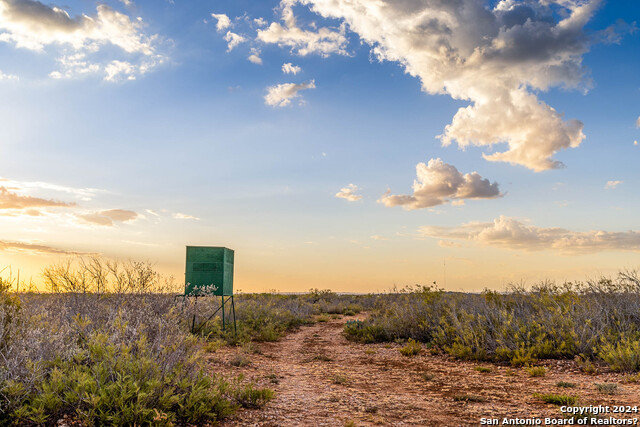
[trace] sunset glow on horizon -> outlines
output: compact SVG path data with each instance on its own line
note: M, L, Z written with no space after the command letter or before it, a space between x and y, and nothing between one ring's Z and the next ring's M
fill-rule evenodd
M435 283L446 290L504 289L509 283L583 280L639 267L640 158L640 6L636 1L566 0L460 0L450 1L286 0L267 2L218 1L189 3L124 0L93 3L81 1L41 3L33 0L0 0L0 95L2 99L2 138L0 142L0 271L42 285L42 268L70 257L87 256L151 261L161 273L183 280L186 245L225 246L235 250L235 289L244 292L298 292L316 288L345 292L382 292L407 285Z

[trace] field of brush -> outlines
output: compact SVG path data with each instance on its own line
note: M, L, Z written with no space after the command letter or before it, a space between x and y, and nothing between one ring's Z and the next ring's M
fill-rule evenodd
M222 330L219 316L203 324L196 335L190 332L195 309L202 320L218 306L219 298L199 298L197 306L190 301L183 305L174 299L176 292L172 281L161 277L147 263L119 263L94 259L46 267L43 273L48 292L14 292L15 284L3 279L0 283L0 425L56 425L62 420L75 425L199 425L218 422L247 407L259 412L278 396L270 384L258 383L242 373L213 373L207 366L207 354L282 340L299 329L328 322L340 328L340 337L365 348L363 355L386 351L387 346L409 363L413 356L428 353L467 363L483 364L475 370L524 369L530 377L545 376L545 361L564 360L584 373L613 372L623 375L626 383L640 382L640 279L635 272L624 272L612 279L605 278L584 283L542 283L526 289L513 286L508 292L452 293L418 285L383 294L367 295L342 295L327 291L313 290L303 295L241 294L235 297L238 331ZM566 392L537 396L541 401L570 399ZM613 393L619 385L607 382L600 387Z

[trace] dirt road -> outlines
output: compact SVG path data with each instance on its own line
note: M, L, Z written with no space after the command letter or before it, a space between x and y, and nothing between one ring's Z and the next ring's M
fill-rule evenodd
M457 361L445 355L431 354L426 348L419 356L407 357L399 353L400 344L358 344L347 341L341 334L347 317L314 324L288 335L279 342L257 344L252 348L224 348L210 355L211 371L232 375L243 373L247 379L275 390L277 396L262 409L242 409L232 418L223 422L222 426L340 426L348 425L363 426L375 425L396 426L478 426L482 417L496 419L542 417L562 418L559 407L542 402L534 393L579 396L579 406L594 404L611 405L640 404L640 383L622 383L623 374L603 373L594 376L581 373L573 361L549 361L542 364L548 368L545 377L533 377L525 370L490 364ZM618 383L617 389L613 395L604 394L595 383ZM561 388L555 385L560 381L575 383L575 388ZM487 373L477 370L479 366L491 369ZM247 366L236 367L239 361L249 362ZM627 418L640 417L640 414L629 414Z

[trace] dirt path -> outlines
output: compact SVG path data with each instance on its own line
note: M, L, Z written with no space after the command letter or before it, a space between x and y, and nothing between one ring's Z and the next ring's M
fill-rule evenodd
M288 335L279 342L256 344L253 349L224 348L210 355L210 364L213 371L231 375L244 374L247 379L275 390L277 396L262 409L243 409L221 426L342 426L352 420L356 426L382 425L397 426L479 426L481 418L528 417L561 417L559 407L541 402L532 393L566 394L579 397L579 406L601 404L605 405L640 404L640 383L622 383L623 375L608 373L592 376L581 373L572 361L550 361L544 364L548 369L545 376L532 378L526 370L496 365L457 361L445 355L433 355L427 350L414 357L401 356L398 344L358 344L347 341L341 334L346 318L317 323ZM617 393L609 396L597 390L595 383L618 383ZM576 388L560 388L555 385L559 381L575 383ZM251 361L247 366L237 367L232 365L233 359ZM490 368L491 372L477 372L478 365ZM640 417L640 414L629 414L628 418Z

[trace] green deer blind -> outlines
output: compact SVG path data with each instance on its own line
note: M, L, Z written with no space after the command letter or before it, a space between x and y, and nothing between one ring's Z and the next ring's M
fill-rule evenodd
M207 295L226 296L233 295L234 251L230 249L223 247L186 246L186 255L185 288L185 296L203 296Z

